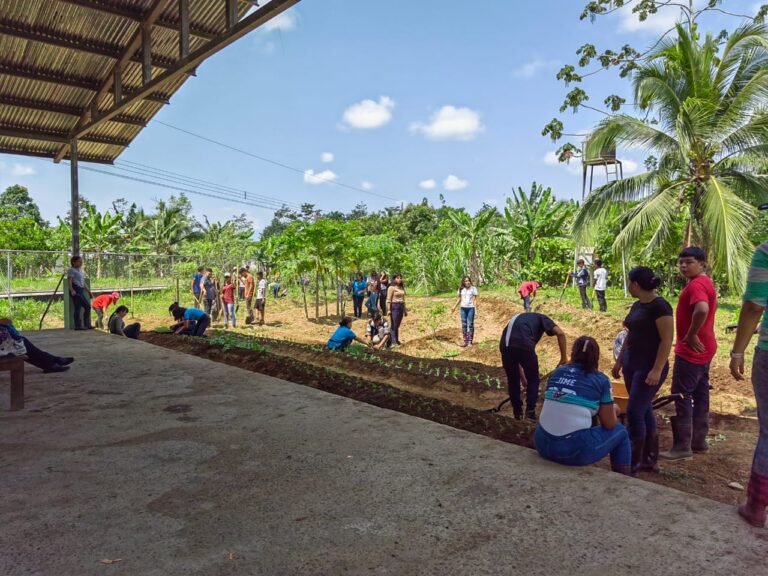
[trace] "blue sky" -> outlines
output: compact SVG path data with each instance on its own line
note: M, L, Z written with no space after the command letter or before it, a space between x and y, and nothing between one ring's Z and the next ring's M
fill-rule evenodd
M558 113L566 88L553 77L563 63L573 63L576 48L588 41L600 48L615 48L627 43L644 49L677 17L672 9L639 26L631 15L619 13L593 23L578 20L584 0L524 0L472 3L456 0L304 0L269 26L251 34L206 62L155 118L309 172L297 173L197 140L155 122L145 129L120 158L298 203L309 202L324 210L348 210L361 201L373 209L427 198L436 204L442 192L449 204L476 211L486 202L501 206L513 187L529 187L532 180L551 186L559 198L581 197L580 166L553 163L555 146L539 132L553 116L565 118L567 131L584 132L600 117L589 111ZM69 167L38 159L0 154L0 189L17 182L28 187L47 220L68 210ZM125 197L147 207L170 191L82 170L80 192L105 210L115 197ZM220 221L245 211L259 229L271 220L271 211L190 195L196 216ZM611 74L598 74L586 85L596 106L610 93L626 94L628 85ZM642 165L642 155L619 150L630 172ZM328 183L327 178L369 191L354 191Z

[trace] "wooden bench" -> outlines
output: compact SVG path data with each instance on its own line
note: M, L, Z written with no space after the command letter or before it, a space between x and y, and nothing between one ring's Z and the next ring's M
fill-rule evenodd
M10 371L10 410L20 410L24 408L24 367L26 356L7 356L0 359L0 371Z

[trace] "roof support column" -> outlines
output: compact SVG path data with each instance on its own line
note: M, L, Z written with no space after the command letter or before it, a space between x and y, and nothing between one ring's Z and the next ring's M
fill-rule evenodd
M228 31L233 28L237 21L237 0L225 0L226 18L226 27Z
M79 202L78 160L77 139L72 139L69 144L70 148L71 189L71 211L72 256L80 255L80 225Z
M186 58L189 54L189 48L190 44L189 39L190 34L189 15L189 0L179 0L179 51L180 59Z

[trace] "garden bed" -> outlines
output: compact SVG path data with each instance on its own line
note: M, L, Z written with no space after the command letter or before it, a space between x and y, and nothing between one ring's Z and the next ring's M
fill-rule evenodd
M503 370L477 363L453 360L415 358L394 352L373 353L362 348L341 353L328 351L318 345L214 332L209 339L190 338L149 332L141 335L143 341L304 385L526 447L533 447L532 435L534 428L529 422L513 420L509 408L498 415L485 411L505 398ZM673 463L661 462L661 474L642 474L644 479L733 505L744 497L744 492L727 487L733 481L746 485L758 427L755 419L712 413L709 441L711 449L708 454L698 456L692 461ZM660 414L660 432L662 448L671 444L671 432L666 424L668 412ZM607 459L598 466L608 467Z

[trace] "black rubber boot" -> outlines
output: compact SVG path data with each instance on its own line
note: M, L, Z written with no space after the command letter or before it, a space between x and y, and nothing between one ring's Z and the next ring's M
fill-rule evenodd
M659 472L658 462L659 450L659 437L657 431L647 432L644 445L643 456L640 468L642 471Z
M698 416L693 420L693 426L691 448L694 453L701 453L706 452L710 449L707 443L707 438L709 430L709 413L705 413L704 415Z
M692 434L692 422L689 420L682 420L677 415L670 418L673 435L673 447L668 451L659 453L660 458L667 460L684 460L692 458L691 444Z

